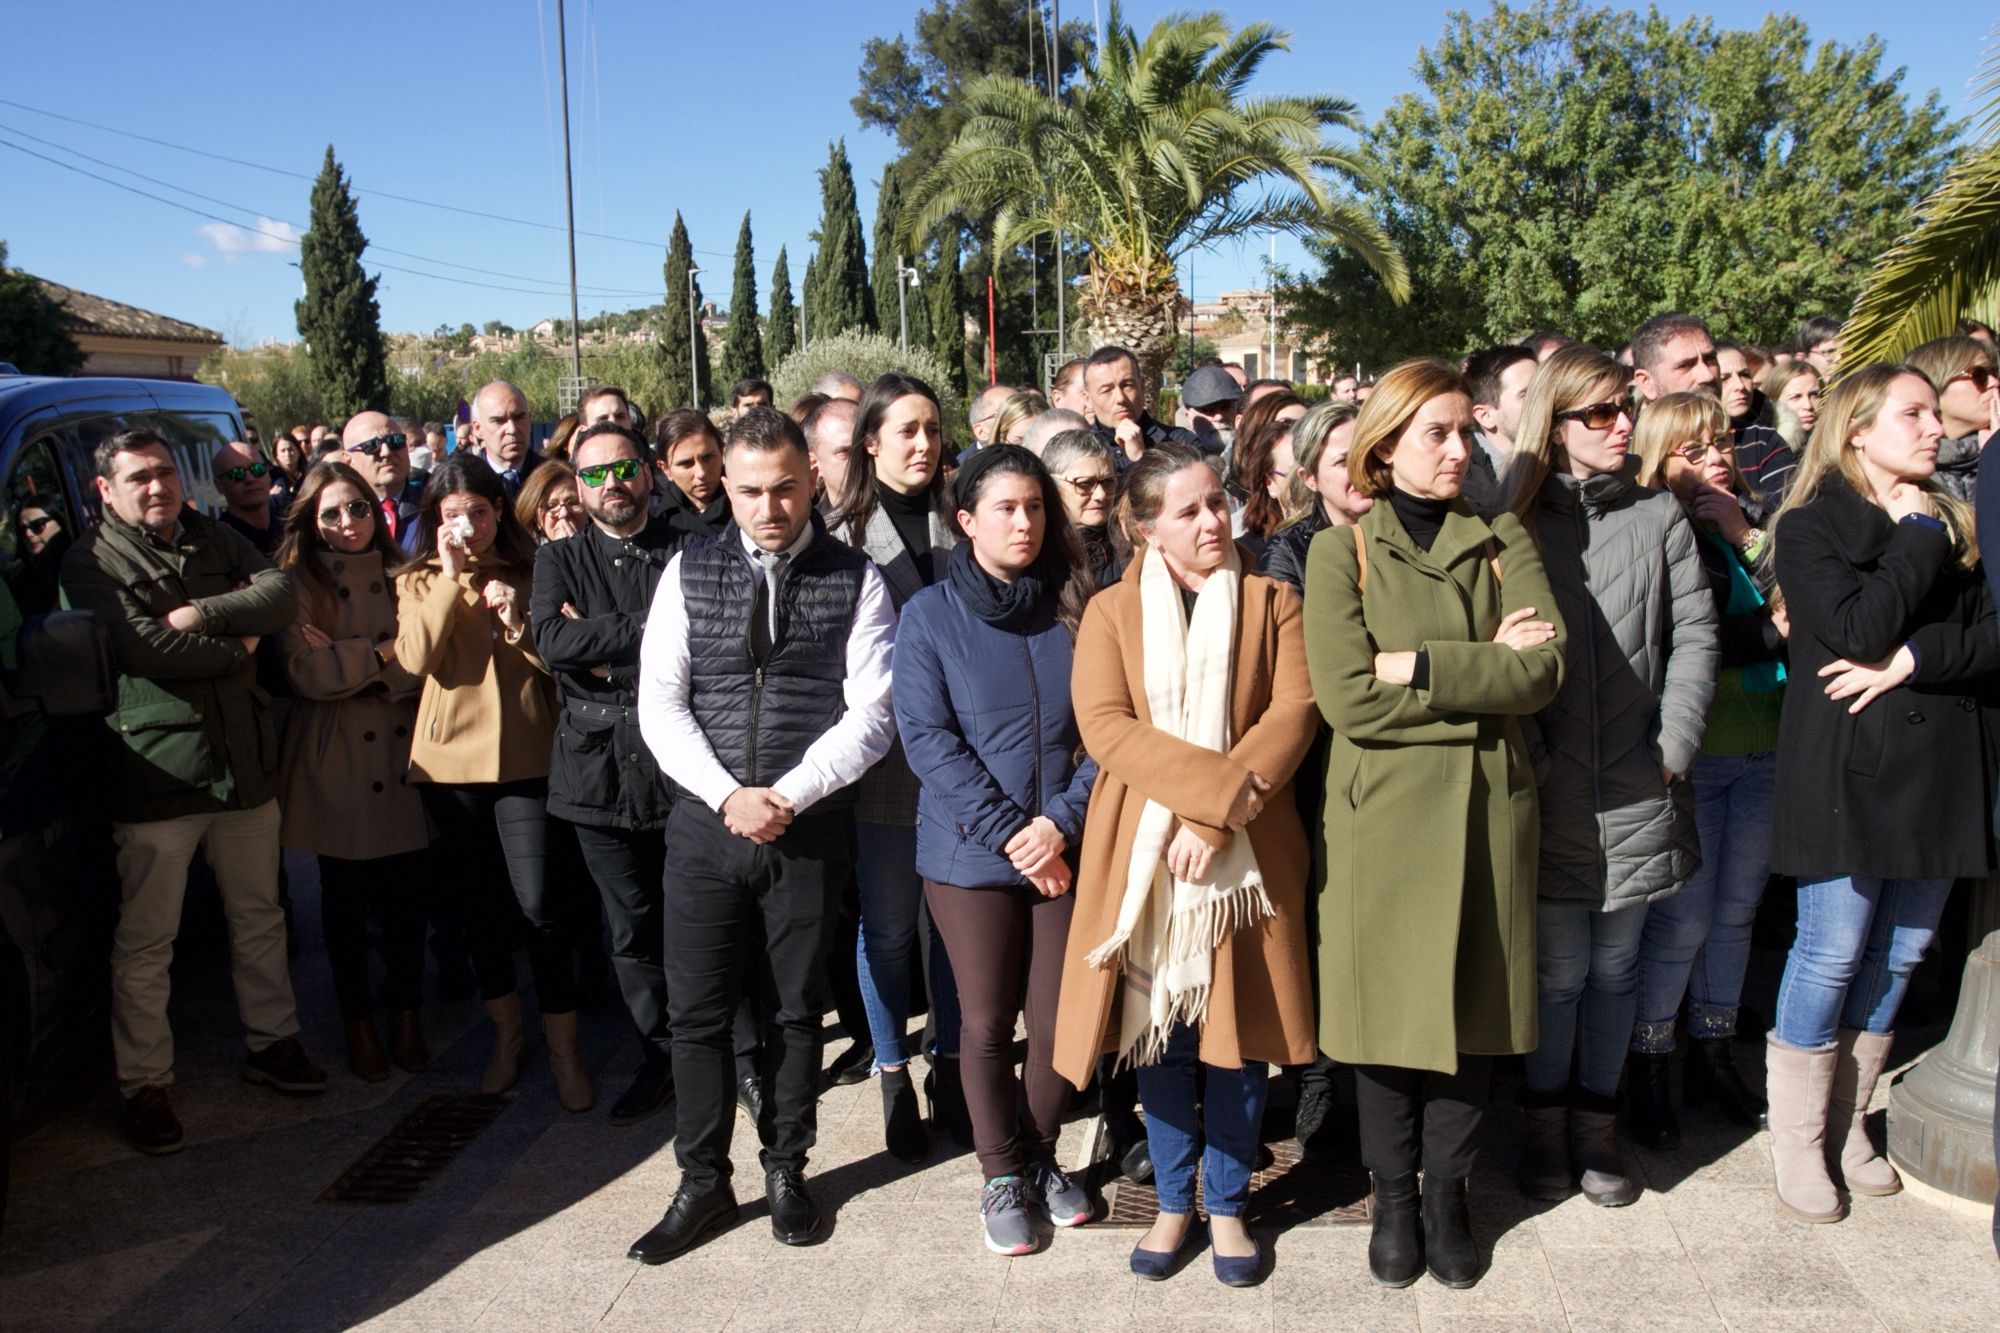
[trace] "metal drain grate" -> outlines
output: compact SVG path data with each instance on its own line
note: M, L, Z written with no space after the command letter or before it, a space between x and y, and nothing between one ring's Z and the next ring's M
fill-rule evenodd
M1326 1226L1365 1223L1370 1219L1369 1181L1365 1170L1351 1163L1305 1161L1295 1138L1265 1145L1273 1153L1273 1163L1254 1174L1245 1223L1263 1229L1287 1230L1300 1226ZM1157 1214L1158 1198L1152 1185L1140 1185L1120 1176L1110 1188L1108 1214L1099 1225L1149 1227ZM1201 1211L1202 1197L1198 1183L1196 1209Z
M320 1202L378 1205L408 1202L432 1180L497 1117L507 1104L503 1098L478 1094L438 1095L428 1097L321 1193Z

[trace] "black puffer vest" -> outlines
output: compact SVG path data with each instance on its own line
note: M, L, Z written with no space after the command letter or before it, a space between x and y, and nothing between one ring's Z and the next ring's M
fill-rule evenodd
M810 745L843 716L847 646L868 557L821 533L787 568L780 590L777 634L761 666L754 660L751 629L762 570L748 557L734 533L685 549L680 558L681 587L688 620L691 707L718 760L740 783L767 787L797 765ZM814 810L851 807L856 791L850 786L819 803Z

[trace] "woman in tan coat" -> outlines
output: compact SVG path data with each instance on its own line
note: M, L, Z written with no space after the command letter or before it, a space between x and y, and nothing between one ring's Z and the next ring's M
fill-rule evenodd
M551 876L547 780L555 723L553 685L534 649L527 615L535 543L515 517L500 478L482 459L461 452L446 460L426 486L416 553L397 577L400 620L395 652L403 668L424 679L410 771L440 832L441 850L473 931L474 970L496 1034L494 1054L480 1085L484 1093L504 1092L518 1079L525 1043L511 955L527 916L526 941L559 1097L566 1110L586 1111L594 1099L576 1044L575 924L584 917L580 877Z
M1164 1278L1191 1229L1196 1159L1200 1156L1217 1276L1233 1286L1258 1281L1261 1256L1243 1223L1270 1063L1303 1064L1316 1053L1303 921L1307 844L1289 782L1313 735L1316 717L1306 675L1299 600L1289 587L1253 572L1229 536L1229 508L1219 480L1196 450L1168 444L1153 449L1127 472L1120 516L1140 549L1122 580L1090 601L1077 642L1072 697L1084 746L1101 768L1089 807L1057 1019L1054 1067L1080 1088L1103 1052L1137 1068L1161 1213L1130 1259L1140 1277ZM1197 1063L1206 1069L1205 1109L1196 1119Z
M421 800L407 778L419 683L395 659L397 599L387 571L404 556L382 522L372 486L344 462L317 465L299 484L275 563L299 583L301 617L281 638L282 657L298 701L286 732L282 763L282 846L317 855L320 874L321 922L346 1031L349 1068L367 1082L385 1081L390 1067L375 1028L368 962L370 923L374 925L385 974L381 992L389 1015L390 1053L398 1067L414 1074L429 1066L418 1016L423 970L426 819Z

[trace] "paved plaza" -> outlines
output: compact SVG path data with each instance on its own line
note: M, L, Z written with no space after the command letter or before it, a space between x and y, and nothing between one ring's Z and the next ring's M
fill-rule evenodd
M1531 1329L1836 1329L1989 1330L2000 1326L2000 1279L1985 1209L1916 1198L1858 1199L1846 1223L1810 1228L1774 1216L1767 1140L1690 1111L1681 1153L1635 1155L1647 1192L1625 1210L1529 1202L1512 1189L1513 1115L1497 1109L1473 1190L1475 1230L1492 1263L1476 1289L1452 1292L1425 1278L1403 1292L1377 1288L1366 1274L1366 1225L1300 1225L1269 1238L1276 1266L1262 1287L1232 1291L1213 1280L1206 1253L1164 1284L1137 1282L1125 1270L1137 1229L1096 1225L1056 1234L1039 1254L1007 1260L980 1245L975 1160L944 1141L922 1169L906 1169L882 1151L879 1090L872 1081L825 1097L813 1184L833 1223L825 1244L786 1251L769 1234L749 1126L739 1115L736 1150L743 1223L701 1250L655 1269L625 1259L625 1248L660 1215L675 1186L671 1110L634 1128L609 1128L605 1110L638 1061L626 1024L614 1006L586 1014L585 1032L600 1105L588 1115L563 1114L540 1059L501 1113L413 1202L380 1206L321 1202L327 1187L428 1096L472 1091L489 1046L476 1004L427 1010L435 1063L427 1074L366 1086L340 1064L339 1026L320 951L309 864L292 862L303 955L295 965L310 1048L335 1074L324 1097L287 1100L240 1081L237 1029L216 943L188 942L173 1016L180 1044L176 1098L190 1146L175 1158L140 1158L121 1138L105 1059L89 1060L14 1150L14 1193L0 1241L0 1329L626 1328L630 1329L988 1327ZM1943 1035L1937 1025L1909 1032L1896 1060L1904 1065ZM1091 1122L1079 1117L1065 1131L1065 1161L1084 1153Z

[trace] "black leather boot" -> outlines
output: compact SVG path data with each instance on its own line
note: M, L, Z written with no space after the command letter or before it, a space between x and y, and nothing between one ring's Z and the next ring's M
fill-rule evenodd
M1413 1171L1394 1176L1374 1175L1369 1261L1371 1274L1377 1283L1392 1288L1404 1288L1415 1282L1425 1267L1417 1173Z
M1422 1191L1422 1237L1425 1263L1432 1277L1445 1286L1456 1289L1468 1288L1476 1284L1480 1269L1479 1255L1472 1239L1465 1179L1448 1179L1425 1177Z
M885 1125L885 1141L888 1151L900 1161L910 1164L922 1163L929 1154L929 1142L909 1069L907 1065L898 1069L880 1071Z
M1670 1099L1670 1055L1634 1052L1627 1057L1628 1099L1628 1124L1634 1142L1643 1147L1657 1151L1678 1149L1682 1142L1681 1130Z
M1709 1104L1732 1123L1749 1129L1767 1128L1767 1100L1746 1083L1735 1062L1732 1037L1693 1039L1684 1066L1684 1099L1690 1104Z

